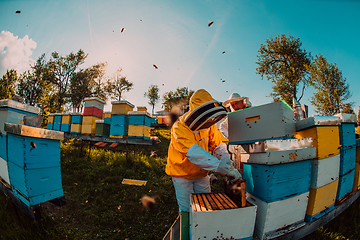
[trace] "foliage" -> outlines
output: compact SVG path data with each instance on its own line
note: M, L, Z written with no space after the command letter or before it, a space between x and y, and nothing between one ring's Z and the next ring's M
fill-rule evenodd
M92 91L92 96L97 97L105 101L106 101L107 97L107 94L105 90L105 85L103 81L104 76L106 71L107 64L106 62L104 63L99 63L94 65L89 69L90 75L94 83L94 85Z
M10 99L11 97L15 95L15 87L18 79L17 72L16 70L12 69L8 70L7 70L0 80L0 99Z
M353 111L353 107L351 103L347 103L345 104L344 105L344 106L341 112L343 113L354 114L355 114L354 109Z
M345 106L345 101L349 99L351 95L348 84L346 84L346 79L342 76L342 72L338 68L336 64L328 63L327 59L320 54L315 56L314 63L306 65L310 75L310 82L313 87L317 90L314 94L310 101L315 107L315 112L322 115L332 116L333 115L341 112L341 111Z
M194 90L189 90L188 87L179 88L179 87L173 92L174 91L165 92L162 98L163 98L163 100L162 105L168 110L172 109L174 106L178 106L181 108L189 104L190 97L191 97L194 92Z
M113 78L108 79L105 87L105 91L109 94L112 99L118 100L120 101L122 97L123 92L127 92L133 89L133 82L128 81L125 76L124 78L121 74L122 69L120 67L116 72Z
M305 66L311 62L311 55L301 48L302 44L299 39L291 36L288 37L284 34L271 38L265 40L265 46L262 43L257 55L258 59L256 73L261 75L263 80L264 74L268 80L275 84L272 88L273 90L271 94L270 94L274 99L279 97L287 102L291 106L294 98L300 101L304 93L305 88L309 85L307 78L307 72ZM301 83L303 85L302 89L301 96L297 98L298 87Z
M80 48L76 54L72 52L64 57L60 55L56 51L51 54L51 57L48 63L51 73L51 79L53 83L56 87L58 94L58 102L59 104L58 109L59 112L65 103L66 104L68 96L68 92L70 85L70 80L72 76L80 65L84 62L87 56L88 55Z
M148 90L148 91L144 93L144 97L148 97L149 99L149 100L148 104L152 106L152 114L154 114L154 107L158 101L160 97L159 93L159 89L158 85L151 85Z

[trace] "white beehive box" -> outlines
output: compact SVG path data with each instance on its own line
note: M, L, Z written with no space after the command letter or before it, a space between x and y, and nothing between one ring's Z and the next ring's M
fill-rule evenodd
M240 144L257 142L269 139L290 138L295 135L295 127L294 112L288 104L284 100L267 104L244 109L237 111L228 113L229 130L229 144Z
M339 179L340 159L340 154L336 155L318 160L316 160L318 159L312 160L312 169L310 187L314 189L316 189L324 186L338 179Z
M305 225L304 220L306 212L309 194L309 191L300 195L294 197L279 201L268 203L265 202L248 193L247 194L247 200L253 204L257 205L257 213L255 227L255 235L260 239L269 239L286 234L288 232L292 231Z
M10 184L9 174L8 169L8 162L4 160L4 159L0 157L0 176L6 183Z
M192 240L207 239L252 239L254 229L257 206L247 202L247 206L239 209L234 202L224 194L218 193L205 193L201 194L191 194L190 225L190 237Z

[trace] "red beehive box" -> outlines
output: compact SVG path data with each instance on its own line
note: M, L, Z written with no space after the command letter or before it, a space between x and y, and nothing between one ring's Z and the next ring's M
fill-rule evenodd
M103 110L95 107L85 107L84 110L84 114L82 115L86 115L90 116L88 115L96 116L102 118L103 114Z

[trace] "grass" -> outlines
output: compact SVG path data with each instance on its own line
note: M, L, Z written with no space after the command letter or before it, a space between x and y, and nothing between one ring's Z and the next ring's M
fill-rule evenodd
M159 137L160 143L155 146L136 146L135 151L132 146L120 145L114 149L93 147L89 153L89 146L83 146L84 151L80 152L80 142L72 140L63 141L61 149L61 164L63 188L67 203L62 207L58 207L50 203L42 203L40 208L42 216L41 221L33 221L20 211L12 207L10 200L5 195L0 193L0 239L118 239L126 239L130 240L143 239L161 239L168 230L178 214L178 208L171 178L165 174L165 169L167 150L170 139L169 131L165 129L159 129L153 134ZM333 239L359 239L360 233L360 198L356 202L330 223L326 225L304 239L318 239L322 240ZM144 208L141 203L140 198L145 195L155 197L157 203L155 209L151 211ZM146 186L134 186L120 184L123 178L147 180ZM211 186L214 192L223 192L222 177L218 176L220 181ZM158 154L158 158L150 158L150 153L155 150Z

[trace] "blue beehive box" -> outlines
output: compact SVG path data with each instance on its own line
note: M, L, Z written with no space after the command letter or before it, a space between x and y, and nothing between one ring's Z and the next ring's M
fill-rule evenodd
M57 131L61 131L61 123L54 123L53 128L53 130Z
M7 161L7 152L6 150L7 146L6 135L4 134L0 134L0 157L6 161Z
M129 116L129 125L142 125L150 127L151 125L152 120L151 116L148 112L144 111L130 111L128 112Z
M340 143L342 146L342 148L354 147L356 141L355 136L355 124L353 123L344 123L343 121L339 127L339 131Z
M110 137L126 137L128 134L128 126L115 125L111 125L110 128Z
M355 173L355 169L352 170L346 174L339 177L339 184L338 186L336 200L341 200L344 196L352 191L354 181Z
M246 181L246 188L247 192L268 203L285 199L302 194L309 191L310 187L311 172L312 160L305 160L303 161L273 165L250 164L244 163L243 166L243 177Z
M62 115L59 113L55 113L54 116L54 123L61 124L62 122Z
M71 117L71 124L82 124L82 120L83 116L81 113L70 113Z
M111 125L119 125L124 126L129 124L129 119L127 115L111 115Z
M70 132L70 130L71 124L61 124L60 131L66 132Z
M48 121L47 126L48 131L49 130L53 130L54 123L49 123Z
M56 198L62 197L63 193L61 177L60 156L60 142L63 138L63 133L49 130L14 124L5 124L5 129L7 133L8 168L10 181L15 195L27 205L30 207Z
M344 175L355 168L356 158L356 146L354 146L354 147L342 149L340 149L340 170L339 175Z

